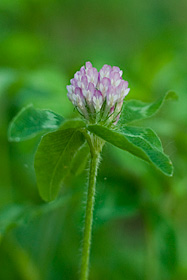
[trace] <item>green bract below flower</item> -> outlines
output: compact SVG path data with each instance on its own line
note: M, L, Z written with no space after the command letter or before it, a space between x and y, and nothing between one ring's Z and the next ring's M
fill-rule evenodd
M86 67L82 66L80 70L76 72L73 79L71 79L71 85L67 86L68 93L68 97L70 100L80 113L82 115L91 123L111 124L115 124L118 122L121 112L125 96L129 93L128 82L122 79L122 71L116 66L112 67L108 65L104 65L99 72L94 68L90 62L86 62Z

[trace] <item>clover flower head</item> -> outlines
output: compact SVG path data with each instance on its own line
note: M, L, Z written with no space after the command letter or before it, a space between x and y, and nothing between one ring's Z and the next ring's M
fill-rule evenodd
M81 115L91 123L115 124L118 122L122 108L125 96L129 93L128 82L122 79L122 72L119 67L107 65L106 64L101 68L99 72L92 66L91 62L86 62L86 67L82 66L80 70L75 73L74 78L70 80L71 84L67 86L68 96L69 99L77 109Z

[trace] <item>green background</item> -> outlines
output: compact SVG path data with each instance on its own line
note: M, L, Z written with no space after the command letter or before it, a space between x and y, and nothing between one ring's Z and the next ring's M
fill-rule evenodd
M78 279L81 252L82 228L84 219L85 195L87 180L87 170L76 177L72 174L63 184L61 195L54 203L46 204L39 198L33 164L34 156L40 137L20 143L8 143L7 132L9 122L22 107L31 103L38 108L51 109L67 118L78 116L66 95L66 86L75 73L86 61L90 61L99 69L105 64L118 66L124 71L123 78L129 81L130 92L126 100L135 99L146 101L153 101L160 97L169 89L175 90L180 98L177 102L167 101L158 115L149 120L142 122L142 126L152 127L162 139L165 152L170 156L174 165L174 176L170 178L166 177L146 163L108 144L104 147L100 171L98 177L90 271L90 280L112 279L123 280L187 280L187 274L187 104L187 23L186 18L187 2L183 0L144 1L132 0L99 1L21 0L0 0L0 238L0 279L27 280Z

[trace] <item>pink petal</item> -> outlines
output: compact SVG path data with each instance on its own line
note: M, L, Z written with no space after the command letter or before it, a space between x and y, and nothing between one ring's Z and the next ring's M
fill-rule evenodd
M87 63L86 61L86 69L92 68L92 63L88 61Z
M75 90L75 94L81 96L79 97L83 98L82 89L78 87L76 87Z
M85 89L87 88L88 84L88 80L86 75L84 75L83 77L82 75L81 81Z
M88 90L92 93L93 96L94 94L95 88L93 84L93 83L90 82L88 86Z

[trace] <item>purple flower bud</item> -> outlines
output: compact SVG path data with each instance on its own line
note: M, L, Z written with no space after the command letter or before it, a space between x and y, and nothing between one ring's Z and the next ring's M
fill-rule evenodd
M86 62L86 67L87 69L92 68L92 63L90 62Z
M87 89L88 85L88 79L86 75L85 75L81 77L81 85L83 89Z
M100 91L96 89L95 89L93 97L93 105L97 113L101 108L103 103L103 96L101 92L102 91Z
M103 97L106 97L107 94L110 89L111 84L111 80L108 78L105 77L101 80L99 88L103 95Z
M129 93L128 82L122 79L122 72L119 67L115 66L111 67L110 65L104 65L99 72L92 66L91 62L86 62L86 67L82 66L80 70L75 73L74 78L70 80L71 84L67 86L68 96L69 99L78 110L86 119L92 123L102 122L103 123L112 123L116 124L119 119L125 96Z
M94 95L95 89L95 88L94 84L90 82L88 86L87 92L86 99L88 103L91 103Z
M105 64L101 69L99 73L100 75L100 77L101 79L105 77L109 78L111 70L111 66Z

